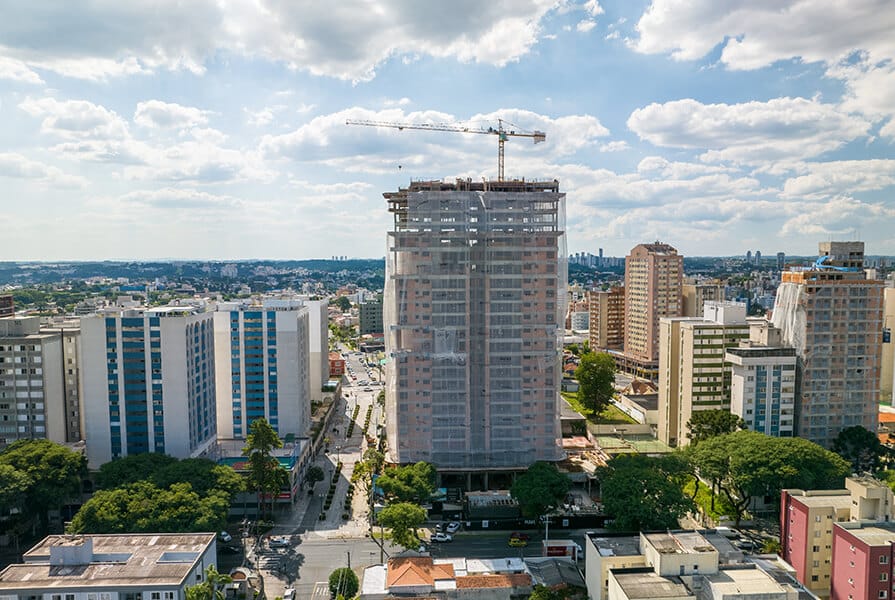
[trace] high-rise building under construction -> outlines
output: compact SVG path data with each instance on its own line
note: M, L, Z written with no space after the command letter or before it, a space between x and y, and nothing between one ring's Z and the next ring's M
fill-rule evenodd
M506 471L524 468L539 460L555 461L561 458L559 413L560 359L567 280L564 222L564 197L557 181L455 181L412 182L410 186L385 195L395 223L388 235L384 318L387 365L388 462L432 461L441 472Z
M800 378L800 392L796 402L797 434L828 447L843 428L860 425L875 433L878 423L883 325L883 281L867 279L864 270L864 242L821 242L817 262L810 267L792 268L782 273L782 281L777 291L773 313L773 324L782 331L783 341L796 349Z

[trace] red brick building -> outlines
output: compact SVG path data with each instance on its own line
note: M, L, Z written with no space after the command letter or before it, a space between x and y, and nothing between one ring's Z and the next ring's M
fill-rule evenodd
M329 373L331 378L340 378L345 374L346 366L345 361L338 352L329 352Z

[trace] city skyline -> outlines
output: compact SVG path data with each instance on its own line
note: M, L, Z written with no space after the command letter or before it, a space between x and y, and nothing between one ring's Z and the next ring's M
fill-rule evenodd
M891 40L895 9L883 0L865 0L834 6L811 0L786 0L767 8L750 2L723 9L708 0L619 2L530 0L510 3L341 3L337 6L207 1L185 4L15 5L0 28L0 183L5 193L5 241L0 260L205 259L289 259L341 255L383 257L390 216L380 193L420 179L494 178L498 169L494 136L346 126L346 119L495 126L501 118L520 130L546 132L544 144L511 137L506 146L506 176L557 177L567 198L568 251L622 256L637 243L665 239L686 256L733 256L760 249L768 260L778 251L810 257L818 240L863 239L869 255L895 255L892 145L895 141L895 45Z

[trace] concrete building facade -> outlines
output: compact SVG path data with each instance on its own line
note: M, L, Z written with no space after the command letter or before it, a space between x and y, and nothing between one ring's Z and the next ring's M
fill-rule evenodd
M15 313L13 295L5 294L0 296L0 318L8 317L12 317Z
M627 369L637 374L653 379L657 377L659 357L659 319L682 316L682 293L683 257L671 246L658 241L650 244L641 244L633 248L625 260L625 301L624 356L628 362Z
M890 600L894 589L893 582L895 558L895 523L872 523L848 522L834 524L830 594L831 600Z
M589 340L590 346L593 350L612 351L622 351L624 346L625 304L625 290L623 286L613 286L607 291L588 291L589 313Z
M730 411L743 419L746 428L776 437L793 437L795 429L795 403L798 383L796 375L797 362L795 349L783 346L780 331L765 321L752 321L750 325L750 337L748 341L743 341L738 348L728 348L725 355L725 362L730 371Z
M725 300L724 293L724 286L719 283L712 283L705 282L701 283L686 283L682 284L682 311L681 316L688 317L702 317L704 306L706 302L722 302Z
M0 449L19 440L25 439L44 438L60 443L68 442L63 365L63 343L59 335L40 332L40 318L36 316L26 317L12 317L0 318Z
M883 328L883 281L866 279L863 270L864 242L821 242L818 261L810 268L794 268L782 273L782 282L778 289L773 312L773 324L781 330L784 344L796 348L800 378L800 389L796 404L797 434L828 448L842 429L858 425L875 432L877 426L880 389Z
M310 423L310 336L309 311L301 301L285 299L263 299L260 303L232 302L218 304L214 314L217 436L224 439L245 439L253 420L264 417L282 438L307 436Z
M731 388L730 372L724 364L725 350L736 346L750 335L745 304L729 302L706 302L704 318L681 317L660 319L659 393L659 416L658 439L669 445L683 446L689 444L687 424L694 412L716 409L730 410Z
M92 469L115 458L146 452L162 452L178 458L198 457L208 453L216 441L216 399L213 313L197 306L167 306L153 309L131 309L111 308L81 319L85 427L88 463Z
M328 300L303 298L302 302L309 309L309 346L310 376L309 381L311 397L314 401L322 401L324 393L323 389L329 378L329 321Z
M363 302L359 306L359 331L360 335L379 335L383 334L383 307L381 299Z
M893 388L895 388L895 342L892 333L895 328L895 288L890 285L895 282L890 279L884 289L884 304L883 319L884 335L881 356L881 365L880 402L891 404L893 397Z
M395 223L388 235L385 299L388 460L393 463L431 461L442 471L520 470L539 460L555 461L561 458L559 409L561 343L566 305L567 270L565 261L564 198L557 182L502 181L476 182L459 180L455 183L413 181L409 188L385 194Z

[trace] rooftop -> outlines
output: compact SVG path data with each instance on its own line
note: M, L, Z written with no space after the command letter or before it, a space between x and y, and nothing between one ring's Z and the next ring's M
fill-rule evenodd
M652 568L613 569L611 573L629 600L639 600L678 598L694 598L694 596L679 577L663 577L656 574Z
M215 542L215 533L193 534L121 534L76 536L54 535L46 537L23 555L24 563L10 565L0 572L0 590L69 588L75 585L88 585L95 588L141 585L151 580L154 586L180 586L193 570L205 551Z
M839 509L850 510L852 505L851 496L848 490L843 489L841 490L813 490L804 495L801 490L787 490L794 501L802 504L810 508L816 508L831 507L835 509Z
M532 583L531 575L524 574L506 574L474 575L462 576L456 578L456 589L463 589L497 588L518 587L530 587Z
M750 594L784 594L791 586L783 585L753 564L726 567L713 574L705 575L707 584L713 589L713 596L717 598L731 595Z
M677 532L642 534L649 544L653 546L658 553L665 554L692 554L712 552L717 552L716 548L710 544L702 534L694 531L689 531L685 532Z
M889 523L875 523L871 525L862 525L859 523L849 523L844 528L857 538L869 546L887 546L895 541L895 524ZM838 523L836 525L842 526L844 524Z
M618 536L607 536L604 534L593 533L588 536L591 542L600 555L604 557L611 556L633 556L640 555L640 543L639 536L630 535Z
M434 586L437 580L454 579L455 575L452 564L433 564L432 557L405 557L403 558L393 558L388 561L386 577L386 586L390 589L394 587L425 586Z

